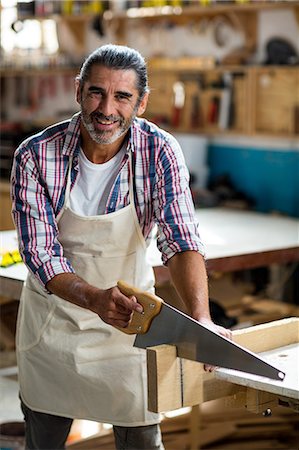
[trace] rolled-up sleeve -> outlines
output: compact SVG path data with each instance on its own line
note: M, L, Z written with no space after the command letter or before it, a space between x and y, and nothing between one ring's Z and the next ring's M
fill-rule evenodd
M195 251L205 255L204 247L199 234L197 221L196 221L193 201L189 186L189 174L181 148L175 138L171 138L160 150L156 168L156 178L154 194L154 209L155 219L158 226L158 234L157 245L162 254L163 263L166 264L169 259L177 253L189 250Z
M41 176L36 159L33 147L25 143L16 150L11 175L11 183L12 215L18 236L20 252L27 267L35 276L44 287L56 274L74 271L67 259L63 255L63 250L58 240L58 230L52 203L48 194L46 185Z

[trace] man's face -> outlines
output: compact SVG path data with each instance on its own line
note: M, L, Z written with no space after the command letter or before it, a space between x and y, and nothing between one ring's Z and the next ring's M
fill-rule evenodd
M113 70L100 65L94 65L91 70L90 77L84 84L81 92L77 84L76 98L81 107L82 121L91 139L98 144L111 144L126 133L136 115L144 113L147 102L148 94L145 94L139 105L139 93L136 87L136 74L134 70Z

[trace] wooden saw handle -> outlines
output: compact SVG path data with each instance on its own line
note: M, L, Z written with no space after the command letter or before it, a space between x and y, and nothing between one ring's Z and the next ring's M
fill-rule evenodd
M135 296L138 301L143 307L143 312L139 313L136 311L133 312L132 318L128 326L124 328L117 328L120 330L128 334L143 334L147 332L154 317L159 314L163 303L163 300L155 295L138 289L135 287L130 285L123 281L118 281L117 285L121 292L128 297Z

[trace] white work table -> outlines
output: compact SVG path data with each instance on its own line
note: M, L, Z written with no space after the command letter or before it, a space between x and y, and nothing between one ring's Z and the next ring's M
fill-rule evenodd
M196 215L199 225L199 230L205 246L208 271L219 271L226 272L270 265L276 263L284 263L299 261L299 220L294 218L265 214L249 211L235 210L224 208L205 208L196 210ZM7 268L0 268L0 295L10 296L17 299L19 298L22 286L27 274L24 264L20 263ZM157 249L155 241L148 249L148 258L154 268L157 281L169 278L168 269L162 265L160 253ZM0 233L2 250L11 250L17 248L16 231L5 231Z
M267 378L234 370L221 368L216 371L215 376L216 378L247 387L256 389L260 391L267 392L291 399L299 401L299 343L295 343L260 353L259 356L263 357L265 360L275 367L277 367L286 374L284 380L274 380Z
M250 211L236 210L224 208L196 209L196 217L198 221L200 234L205 246L208 271L213 270L226 272L264 266L275 263L283 263L295 261L299 261L299 220L294 218L260 213ZM159 267L160 256L153 243L150 255L153 267Z

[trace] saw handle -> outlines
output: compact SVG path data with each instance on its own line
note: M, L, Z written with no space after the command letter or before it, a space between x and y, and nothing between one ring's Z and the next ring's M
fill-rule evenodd
M149 328L154 317L159 314L163 303L163 300L155 295L138 289L135 287L130 285L123 281L118 281L117 285L121 292L128 297L134 296L137 300L143 307L143 313L138 313L137 311L133 311L132 317L130 322L128 326L124 328L117 328L127 334L143 334L147 332Z

